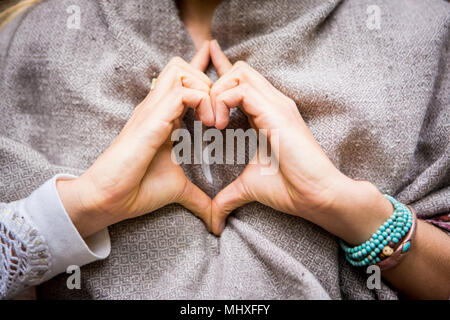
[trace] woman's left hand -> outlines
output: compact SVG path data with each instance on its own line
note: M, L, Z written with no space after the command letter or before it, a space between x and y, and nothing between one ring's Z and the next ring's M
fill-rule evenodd
M390 215L393 211L392 205L370 182L352 180L340 172L329 159L314 138L300 114L295 102L275 88L260 74L244 62L240 61L232 65L215 40L210 45L210 57L220 77L211 90L211 97L216 116L216 128L223 129L227 126L229 119L229 109L238 106L248 117L250 124L257 130L265 129L273 152L278 156L279 169L271 174L263 174L262 169L267 166L260 159L254 164L248 164L240 176L219 193L213 200L212 217L212 231L216 234L220 234L224 227L227 216L235 209L249 202L256 201L280 211L293 215L300 216L317 224L350 243L356 244L365 241Z

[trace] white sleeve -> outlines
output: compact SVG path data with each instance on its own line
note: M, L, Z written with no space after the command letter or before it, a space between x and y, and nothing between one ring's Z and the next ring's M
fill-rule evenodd
M81 266L97 260L106 258L110 252L110 240L107 228L87 238L82 238L69 217L61 201L56 188L56 179L70 179L75 177L67 175L57 175L45 183L28 197L24 199L10 203L0 203L0 299L11 298L26 287L39 284L65 271L69 265Z

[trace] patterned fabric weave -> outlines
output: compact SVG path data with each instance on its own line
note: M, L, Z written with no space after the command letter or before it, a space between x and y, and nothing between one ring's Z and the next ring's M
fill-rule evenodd
M232 61L245 60L285 94L294 100L316 139L336 166L349 177L372 181L382 191L413 207L421 218L430 218L450 212L450 165L449 60L448 51L450 3L434 0L326 0L291 1L247 0L224 0L213 15L212 32ZM159 73L172 56L178 55L188 60L196 53L192 40L180 20L174 2L170 0L49 0L35 7L0 34L1 61L0 103L0 201L7 202L23 198L56 173L79 174L89 167L119 133L135 107L147 94L153 77ZM109 259L82 267L82 290L67 290L65 274L42 285L38 293L40 298L123 299L160 298L187 298L396 299L396 293L383 283L381 290L368 290L365 272L349 265L338 248L337 239L320 228L300 218L286 215L259 204L253 203L236 210L220 239L209 234L201 221L179 205L170 205L148 215L109 227L113 248ZM183 165L188 177L212 197L238 175L244 166L211 165L212 184L206 179L200 165ZM80 29L67 28L67 6L78 5L81 14ZM368 5L378 5L381 14L380 29L367 28ZM229 128L249 128L246 117L238 110L232 113ZM194 116L188 112L184 124L192 131ZM207 73L213 80L218 79L211 67Z

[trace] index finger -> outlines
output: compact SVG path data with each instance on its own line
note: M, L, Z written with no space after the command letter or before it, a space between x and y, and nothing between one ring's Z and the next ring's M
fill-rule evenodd
M210 53L210 43L209 41L205 41L201 48L200 48L192 59L190 63L190 65L199 70L203 72L205 71L209 63Z
M226 73L228 71L232 68L232 64L231 63L220 47L216 39L210 42L210 44L209 49L212 62L216 70L219 77Z

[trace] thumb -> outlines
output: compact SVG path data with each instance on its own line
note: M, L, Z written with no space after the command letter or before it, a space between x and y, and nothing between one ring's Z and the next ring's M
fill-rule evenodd
M195 215L203 220L207 227L210 232L211 228L211 198L207 195L198 187L186 178L186 184L182 193L177 202L189 210Z
M220 235L224 229L228 215L234 210L244 205L245 204L253 201L246 190L246 187L243 183L241 176L240 176L218 193L212 201L211 231L216 235Z

